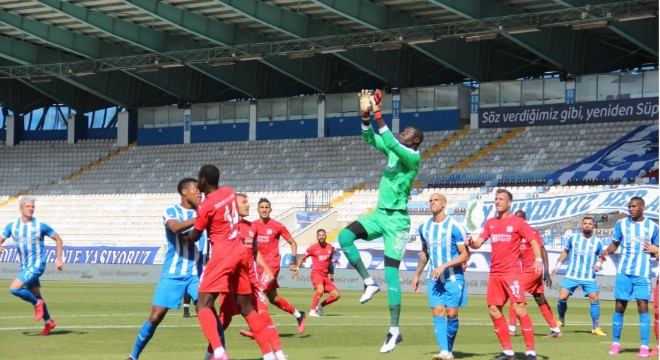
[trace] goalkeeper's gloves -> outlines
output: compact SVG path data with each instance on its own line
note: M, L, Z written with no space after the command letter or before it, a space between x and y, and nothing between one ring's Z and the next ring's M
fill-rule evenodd
M358 95L359 101L359 105L362 119L368 119L372 104L370 99L371 95L368 90L362 90Z
M369 97L372 109L373 109L374 113L374 117L377 121L378 120L382 119L381 109L382 99L382 91L379 89L377 89L372 96Z

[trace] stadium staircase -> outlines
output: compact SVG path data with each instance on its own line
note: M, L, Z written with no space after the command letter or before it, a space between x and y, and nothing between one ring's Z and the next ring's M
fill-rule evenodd
M525 128L515 128L510 131L505 133L499 138L494 141L487 146L481 149L475 153L471 156L463 160L453 167L447 170L443 175L449 175L453 172L458 169L462 169L468 167L472 163L483 157L500 146L507 143L509 141L514 138L519 134L525 131Z
M110 152L102 158L88 165L87 165L68 176L63 179L65 181L69 181L74 179L87 172L91 171L107 162L117 156L129 150L133 147L138 145L136 143L132 143L127 146L118 148Z

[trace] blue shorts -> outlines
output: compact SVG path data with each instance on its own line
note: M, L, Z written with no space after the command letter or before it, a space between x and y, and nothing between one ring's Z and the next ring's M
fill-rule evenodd
M29 266L22 269L17 277L17 279L24 283L24 284L29 290L36 287L40 287L39 278L44 272L45 268L38 268L33 266Z
M427 284L427 290L429 302L429 306L432 308L439 306L443 306L453 308L463 307L467 306L467 288L464 279L461 278L456 281L443 283L439 281L428 279Z
M567 289L572 296L574 292L578 287L582 287L584 297L588 297L589 293L594 293L599 294L599 288L595 280L593 281L579 280L564 278L561 283L560 289Z
M179 309L185 292L187 293L196 304L198 297L199 278L196 274L192 276L170 277L161 277L157 286L153 299L152 305L163 307L170 309Z
M636 300L651 300L651 283L650 278L646 277L622 274L617 274L615 279L614 298L617 300L629 301Z

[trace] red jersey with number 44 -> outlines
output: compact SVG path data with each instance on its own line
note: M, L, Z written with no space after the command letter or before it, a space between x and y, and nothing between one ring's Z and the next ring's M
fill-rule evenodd
M242 252L243 248L238 240L238 226L239 218L237 208L236 196L233 190L228 187L222 187L207 195L205 199L200 203L197 209L197 217L195 223L194 228L200 232L206 230L209 242L211 243L211 257L229 255Z
M532 240L536 240L540 247L544 247L544 244L537 229L530 227L535 233L536 237L529 239L525 236L522 240L520 249L522 266L523 266L523 272L528 273L535 273L533 266L534 266L536 259L532 247L529 242Z
M332 260L333 250L333 246L327 243L323 247L317 243L307 248L305 255L307 257L312 257L312 274L317 274L326 277L329 269L329 265Z
M292 237L284 225L277 221L270 218L266 223L260 220L255 221L253 225L256 225L257 233L258 248L265 262L275 271L275 267L280 268L280 262L279 243L280 237Z
M495 275L514 274L518 274L522 273L522 268L520 256L520 249L522 242L522 238L535 239L538 235L524 220L516 216L511 216L504 218L491 218L487 220L484 226L483 231L480 237L486 240L490 238L492 251L491 258L491 268L490 273Z

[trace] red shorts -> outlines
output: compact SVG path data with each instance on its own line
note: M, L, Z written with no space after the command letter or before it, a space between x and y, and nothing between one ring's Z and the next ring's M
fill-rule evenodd
M230 292L234 294L247 295L252 294L252 288L249 277L249 266L247 263L247 257L241 252L240 254L228 254L221 257L212 257L206 265L200 278L199 288L199 292L210 293L215 293Z
M231 317L240 314L240 311L236 302L235 295L228 293L221 293L218 297L218 301L220 305L220 309L219 310L222 315Z
M495 275L491 274L488 281L487 296L487 305L492 305L503 306L510 298L512 302L523 303L527 304L524 295L524 287L522 281L523 274L501 275Z
M331 291L338 290L333 282L333 281L326 276L319 274L311 274L311 281L314 288L318 285L323 285L324 289L324 293L330 293Z
M276 289L280 287L278 282L277 279L279 275L280 269L280 265L274 266L271 264L269 264L273 273L273 279L266 285L261 284L265 287L263 292L267 292L271 290ZM258 270L259 279L263 279L263 268L259 267L258 268L259 272Z
M542 274L530 273L524 273L522 277L522 281L524 286L524 292L531 294L544 294L544 289L542 277Z

